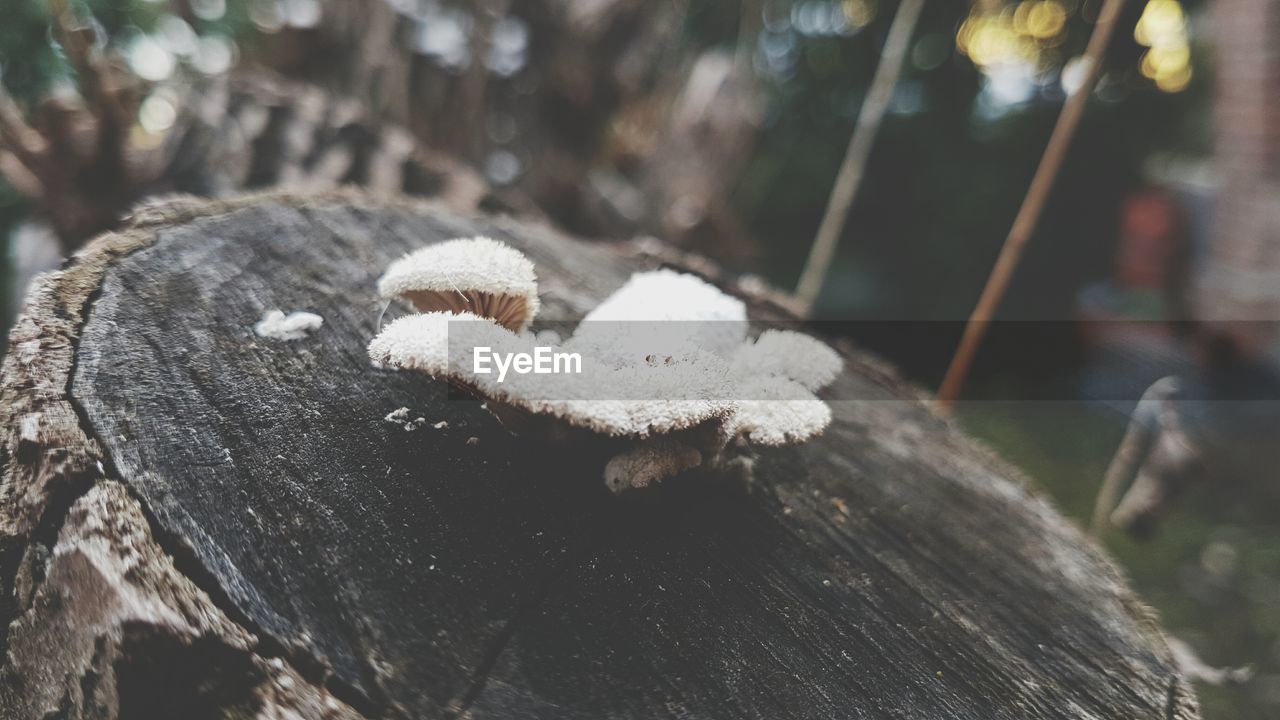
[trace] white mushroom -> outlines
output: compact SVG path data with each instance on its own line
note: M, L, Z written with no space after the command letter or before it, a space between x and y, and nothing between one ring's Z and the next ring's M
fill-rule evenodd
M753 444L775 446L801 443L821 433L831 421L831 412L828 405L799 383L779 376L772 376L746 380L741 391L743 398L735 411L725 420L722 429L726 442L743 441Z
M815 338L798 332L778 330L766 330L753 342L748 342L739 346L733 355L732 364L734 374L740 377L775 375L789 378L811 391L819 390L832 382L842 369L843 363L839 355L831 348Z
M421 371L436 377L446 377L455 373L453 367L463 368L463 360L471 360L469 353L464 357L462 352L451 353L450 332L454 333L456 338L455 348L480 346L488 346L502 352L520 352L528 347L527 338L516 334L493 320L467 312L448 312L438 311L405 316L392 321L371 341L368 350L371 359L378 364L397 368Z
M769 330L754 341L747 340L747 318L744 303L696 277L667 270L638 273L586 317L569 339L523 331L538 309L537 287L532 263L517 251L485 238L450 241L412 253L393 264L378 285L383 296L405 298L422 312L390 323L369 345L370 358L382 366L419 371L469 390L505 423L518 418L520 431L542 425L550 437L564 437L569 428L624 440L631 445L610 460L604 471L606 483L615 491L645 486L698 465L709 457L721 461L743 446L797 444L817 435L831 422L831 409L813 393L834 380L842 365L839 355L818 340L797 332ZM580 356L579 373L484 373L475 361L477 347L492 356L508 357L546 350Z
M454 313L468 313L493 320L516 332L523 330L536 314L539 306L536 278L532 262L519 252L500 242L484 237L448 241L417 250L392 263L378 283L379 294L388 299L399 297L408 301L420 312L444 311Z
M686 429L730 414L736 407L728 377L728 364L718 357L696 351L658 361L619 362L614 358L587 357L581 374L506 374L476 372L473 349L484 346L491 354L514 355L535 353L537 340L528 334L517 334L491 320L466 313L431 312L399 318L386 327L369 345L370 358L379 365L419 371L464 387L481 398L604 435L640 438Z
M742 302L695 276L664 269L635 274L622 286L587 315L575 331L574 338L617 353L641 356L674 354L694 347L726 357L746 338L747 326L746 308Z

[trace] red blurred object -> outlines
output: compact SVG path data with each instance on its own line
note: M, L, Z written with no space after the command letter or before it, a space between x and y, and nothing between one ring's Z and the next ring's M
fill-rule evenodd
M1167 288L1177 270L1173 267L1181 250L1184 236L1181 232L1178 207L1166 191L1158 189L1146 189L1133 194L1124 202L1121 218L1121 230L1115 263L1115 280L1121 287L1162 289Z
M1189 236L1184 227L1182 211L1172 193L1162 187L1149 187L1134 192L1125 199L1122 206L1112 276L1083 288L1078 298L1077 313L1083 338L1090 344L1123 344L1128 343L1165 344L1173 342L1172 326L1167 321L1187 318L1186 299L1190 252Z

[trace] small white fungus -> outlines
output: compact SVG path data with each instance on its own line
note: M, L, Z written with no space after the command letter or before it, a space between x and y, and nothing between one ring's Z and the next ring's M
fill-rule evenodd
M409 417L410 411L408 407L402 407L385 415L384 420L390 423L402 426L405 431L414 431L426 423L425 418L420 417L410 421Z
M277 309L268 311L254 327L255 333L262 337L285 341L293 341L306 338L310 332L319 328L323 323L323 318L319 315L307 312L292 312L286 315L283 311Z

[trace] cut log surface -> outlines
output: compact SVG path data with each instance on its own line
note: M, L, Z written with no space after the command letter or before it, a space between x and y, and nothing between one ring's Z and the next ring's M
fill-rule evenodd
M10 340L3 392L7 456L0 541L6 600L0 716L7 718L264 717L389 718L1197 718L1195 696L1176 672L1158 626L1102 552L1024 485L1013 470L927 410L914 391L874 361L846 346L846 371L828 392L836 419L822 438L795 448L763 451L749 473L696 473L615 498L600 482L600 459L570 448L540 448L507 433L485 410L424 376L372 368L364 351L380 319L374 283L388 263L410 249L457 236L488 234L523 250L537 264L545 318L575 320L657 257L651 246L586 244L513 219L461 217L434 206L340 194L313 198L260 196L215 203L177 201L140 212L132 228L94 241L69 267L39 282ZM319 313L325 322L306 339L289 342L258 337L253 323L274 308ZM780 307L731 283L760 319L786 319ZM426 421L411 430L383 418L403 406Z

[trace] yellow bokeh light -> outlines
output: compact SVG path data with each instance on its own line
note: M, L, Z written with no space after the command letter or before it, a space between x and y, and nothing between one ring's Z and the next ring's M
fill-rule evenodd
M1141 73L1146 77L1150 79L1154 79L1158 73L1157 69L1153 62L1151 61L1150 52L1146 52L1142 57L1139 65Z
M1006 11L996 14L975 14L966 19L958 31L956 40L957 48L979 66L986 67L1004 62L1028 60L1036 60L1039 50L1034 41L1016 29L1018 21L1016 13Z
M1172 44L1185 39L1186 21L1182 6L1177 0L1149 0L1135 28L1134 35L1136 41L1149 47L1165 44Z
M990 65L1012 57L1015 53L1017 38L1016 34L999 22L988 22L982 24L976 31L970 44L969 53L974 62L980 65Z
M869 24L875 18L877 9L875 0L844 0L841 4L844 15L853 27L863 27Z
M1156 76L1155 81L1158 88L1165 92L1172 93L1176 93L1186 89L1190 82L1192 75L1192 71L1189 65L1181 67L1178 71L1169 73L1163 73Z
M1016 6L1013 18L1014 29L1018 32L1025 34L1029 33L1028 26L1028 17L1033 6L1038 3L1033 2L1021 2Z
M1156 70L1157 73L1168 73L1190 66L1190 50L1185 44L1176 46L1165 46L1153 48L1147 52L1147 58Z
M1027 34L1039 39L1049 39L1057 36L1063 29L1066 23L1067 15L1065 8L1055 0L1039 0L1041 1L1032 3L1026 17Z
M1148 0L1134 31L1135 40L1149 48L1140 61L1140 72L1153 81L1160 90L1171 93L1180 92L1188 86L1192 75L1190 50L1185 13L1179 0Z
M1029 63L1041 72L1050 72L1062 58L1061 46L1065 39L1068 20L1079 8L1077 0L1021 0L1012 4L976 3L971 13L961 24L956 33L956 48L984 72L1003 63ZM1164 92L1179 92L1189 85L1192 73L1186 14L1179 0L1148 0L1134 31L1135 40L1149 48L1140 61L1140 71Z
M1140 70L1144 76L1154 81L1157 88L1164 92L1173 93L1182 91L1189 85L1192 75L1192 70L1189 62L1181 61L1177 53L1161 54L1153 50L1144 54L1140 66ZM1181 59L1188 57L1183 55Z
M961 25L956 34L956 48L982 69L1008 62L1029 62L1038 67L1043 66L1046 50L1060 44L1069 14L1063 0L1023 0L1015 4L992 9L983 6L977 7Z
M957 33L956 40L957 49L963 54L968 55L970 46L979 28L985 21L982 16L975 14L966 18L961 25Z

